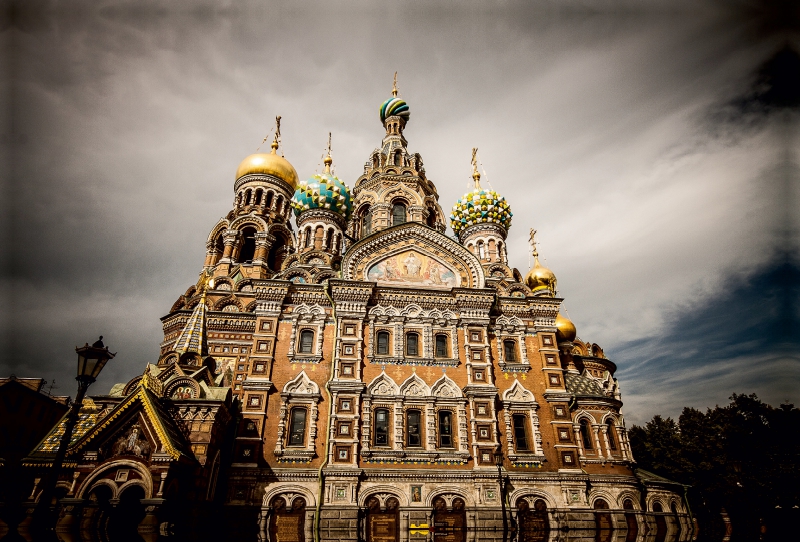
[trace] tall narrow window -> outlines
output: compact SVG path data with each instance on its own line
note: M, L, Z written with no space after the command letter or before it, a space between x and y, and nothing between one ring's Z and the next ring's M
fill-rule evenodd
M305 408L293 408L290 415L289 446L305 446L305 438L306 418L307 412Z
M407 413L407 446L412 447L417 447L421 446L421 412L418 410L409 410Z
M439 432L439 446L442 448L453 448L452 423L452 412L448 410L442 410L438 412Z
M243 240L238 259L238 261L243 263L252 261L254 257L256 248L255 239L256 230L253 228L246 228L242 230L242 238Z
M512 340L503 340L504 353L504 357L506 362L516 362L518 358L517 359L517 354L516 341Z
M374 446L387 446L389 443L388 437L389 431L389 413L388 409L380 408L375 410L375 419L374 442Z
M385 331L379 331L377 335L377 355L389 355L389 332Z
M518 452L525 451L529 451L530 449L528 441L526 425L526 416L523 414L514 414L512 417L515 445Z
M447 349L447 342L448 336L444 334L437 334L435 338L435 357L447 357L448 354Z
M606 423L607 429L606 436L607 434L608 443L611 450L617 450L616 442L614 436L614 429L612 421L609 419Z
M305 240L304 238L305 244L305 248L307 248L311 246L312 242L312 236L311 229L310 227L306 227L305 232Z
M588 420L584 419L580 419L580 431L583 445L585 450L589 450L593 449L592 442Z
M411 356L419 356L419 335L416 333L407 333L406 336L406 355Z
M306 353L310 354L313 350L313 346L314 332L310 330L302 330L300 336L300 353Z
M402 224L406 222L406 206L400 203L395 203L392 208L392 225Z
M367 207L363 212L361 219L361 238L371 235L372 215L371 207Z
M485 259L485 246L483 242L479 242L478 244L478 248L479 258L481 260Z

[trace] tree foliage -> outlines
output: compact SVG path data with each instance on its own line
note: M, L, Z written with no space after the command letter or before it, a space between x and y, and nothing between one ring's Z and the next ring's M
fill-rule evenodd
M764 403L754 395L734 395L729 405L708 409L705 413L693 408L685 408L677 421L657 415L643 427L633 426L630 432L632 450L638 466L665 477L692 486L689 494L691 507L700 515L704 512L717 514L724 507L743 530L757 529L760 521L773 515L776 509L789 509L800 504L800 435L800 410L791 404L783 404L776 408Z

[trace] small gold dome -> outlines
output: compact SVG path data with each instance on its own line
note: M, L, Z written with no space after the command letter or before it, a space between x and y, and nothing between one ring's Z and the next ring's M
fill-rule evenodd
M289 185L292 191L296 189L299 183L297 173L294 167L284 158L278 155L273 147L272 153L259 153L253 154L244 159L238 167L236 175L237 180L245 175L252 174L265 174L272 175L281 179Z
M525 278L525 283L535 294L537 290L548 289L554 296L556 289L556 276L552 271L542 266L539 261L538 256L534 256L534 266L527 274Z
M577 331L573 322L559 313L555 321L555 325L557 329L556 336L558 343L566 341L570 342L574 341L577 335Z

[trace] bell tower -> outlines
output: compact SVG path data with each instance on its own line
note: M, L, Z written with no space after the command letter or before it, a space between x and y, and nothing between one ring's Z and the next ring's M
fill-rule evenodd
M410 117L409 105L398 96L396 72L391 97L380 106L380 119L386 131L381 146L373 151L365 165L363 175L359 177L353 190L354 202L354 218L347 233L356 240L367 237L381 230L406 222L418 222L441 232L445 230L445 216L438 202L438 194L434 184L427 178L420 154L409 152L403 132Z

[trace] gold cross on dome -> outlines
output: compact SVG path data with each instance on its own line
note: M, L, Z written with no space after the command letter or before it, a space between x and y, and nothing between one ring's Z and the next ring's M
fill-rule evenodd
M535 240L535 235L537 232L535 229L531 228L530 231L529 244L531 248L532 254L534 257L538 257L538 252L536 246L537 244Z

